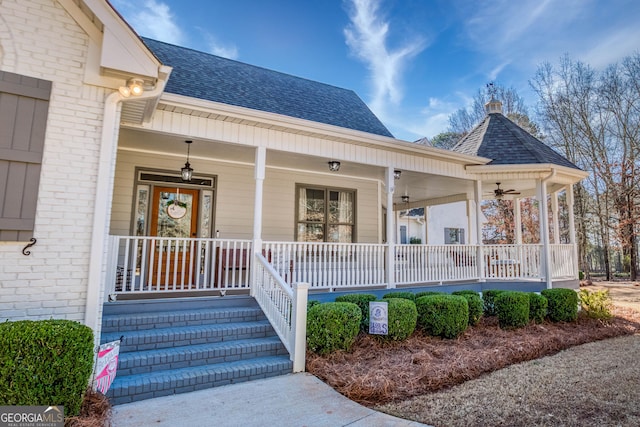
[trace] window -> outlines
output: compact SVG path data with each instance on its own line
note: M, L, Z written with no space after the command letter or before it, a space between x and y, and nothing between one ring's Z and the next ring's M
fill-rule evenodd
M317 242L330 242L353 243L355 224L355 190L336 189L306 186L299 185L297 189L296 239L296 241Z
M464 233L465 230L462 228L445 228L444 231L445 244L465 244Z
M33 237L39 183L51 86L52 82L0 71L0 241L26 241Z

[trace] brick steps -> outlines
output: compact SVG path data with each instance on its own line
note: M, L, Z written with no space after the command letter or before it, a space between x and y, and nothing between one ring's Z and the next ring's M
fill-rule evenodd
M130 301L104 304L102 342L109 342L122 338L117 375L107 394L113 405L191 391L288 373L292 372L292 363L286 350L255 301L248 297L234 298L165 299L154 301Z

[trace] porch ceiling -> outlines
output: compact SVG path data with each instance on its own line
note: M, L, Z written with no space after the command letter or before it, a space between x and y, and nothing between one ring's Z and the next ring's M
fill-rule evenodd
M184 136L164 134L122 127L120 133L119 148L128 151L152 153L174 158L176 168L182 167L186 154L184 140L191 139L195 142L190 146L190 156L192 160L200 159L220 162L253 165L255 160L255 147L207 140L198 140L186 135ZM400 179L395 182L394 204L400 209L408 206L402 200L402 195L408 195L410 199L409 208L473 198L475 181L403 170ZM340 160L341 164L339 172L329 172L327 162L335 159L274 150L267 150L267 168L301 171L319 175L339 175L344 178L353 179L374 180L385 184L385 167ZM536 187L536 175L518 174L512 172L501 174L484 176L483 183L483 199L492 199L496 182L500 182L503 189L513 189L521 193L521 197L534 196Z

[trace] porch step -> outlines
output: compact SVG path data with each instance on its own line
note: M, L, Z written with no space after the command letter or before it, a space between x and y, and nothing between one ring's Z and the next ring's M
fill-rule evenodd
M129 301L105 304L103 312L103 326L101 342L110 342L122 338L117 375L107 394L113 404L124 403L283 374L292 373L292 363L285 348L254 299L249 297L231 298L182 298L151 301Z

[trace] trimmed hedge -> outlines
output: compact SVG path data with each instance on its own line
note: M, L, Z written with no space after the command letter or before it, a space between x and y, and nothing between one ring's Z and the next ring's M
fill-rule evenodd
M452 292L452 295L457 295L461 296L468 295L475 295L479 297L480 297L480 293L476 291L470 290L458 290L460 291L456 291Z
M93 348L93 333L90 328L75 321L58 319L52 320L7 322L0 324L0 405L22 406L39 405L63 405L67 416L78 415L92 373L94 353Z
M314 352L321 355L330 353L336 350L348 350L353 344L359 332L362 315L360 309L355 303L347 302L330 302L316 305L310 308L307 314L307 344L309 349Z
M542 295L533 292L529 294L529 314L530 320L536 323L542 323L546 317L548 308L548 302L546 298Z
M439 291L423 291L415 294L415 298L416 300L421 297L425 296L440 295L449 295L448 293Z
M348 294L336 297L334 302L348 302L356 304L360 308L362 317L361 319L360 328L361 331L368 331L369 323L369 302L376 301L377 297L372 294L354 293L352 294Z
M469 314L469 325L474 326L478 324L483 314L483 302L478 293L464 292L466 293L456 294L453 295L459 295L466 299L468 304Z
M574 290L565 288L555 288L551 289L545 289L541 291L542 295L548 299L548 319L555 322L562 321L574 321L577 319L578 309L578 295Z
M383 295L382 299L397 298L407 299L408 300L415 301L416 297L417 296L413 293L408 291L398 291L394 292L390 292L384 295Z
M454 295L428 295L416 299L416 306L418 314L418 324L427 334L447 338L455 338L467 329L469 318L469 306L465 297Z
M415 303L409 299L401 298L387 298L383 300L388 302L388 335L379 337L384 337L389 340L398 341L403 341L413 334L416 328L418 315Z
M488 316L493 316L497 315L494 299L501 293L506 291L502 290L490 289L492 290L486 290L482 292L482 297L484 305L484 314Z
M529 322L529 294L517 291L505 291L500 293L495 297L494 304L498 318L499 326L504 329L515 328L526 326Z

